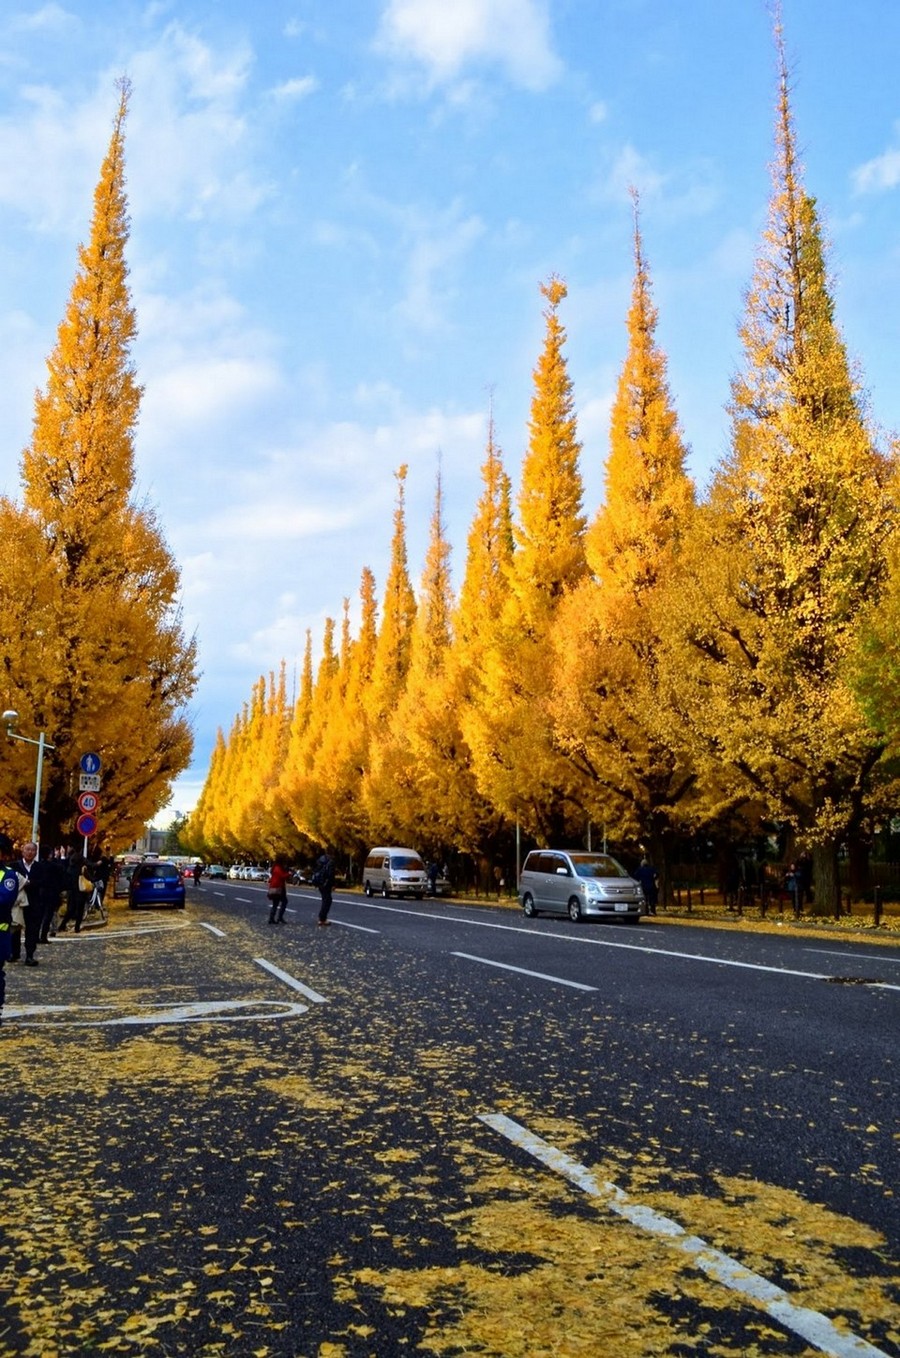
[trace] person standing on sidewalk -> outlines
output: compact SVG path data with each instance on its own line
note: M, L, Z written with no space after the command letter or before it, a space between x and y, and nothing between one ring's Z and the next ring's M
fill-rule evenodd
M290 878L290 872L283 858L279 856L275 859L267 885L267 893L270 904L269 924L285 923L284 917L287 901L286 886Z
M329 927L328 916L332 902L332 895L335 877L334 863L328 852L324 851L317 861L311 882L319 889L321 900L318 918L318 927Z
M40 870L37 863L38 845L32 841L26 841L22 846L21 855L12 865L17 873L25 879L20 900L23 907L23 936L25 956L25 965L34 966L38 964L35 953L41 930L42 911L38 885Z

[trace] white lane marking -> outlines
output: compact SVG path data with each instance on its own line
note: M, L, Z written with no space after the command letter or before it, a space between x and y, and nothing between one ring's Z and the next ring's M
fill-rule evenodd
M691 1256L695 1265L712 1279L749 1298L786 1327L832 1358L886 1358L884 1352L849 1332L839 1329L824 1315L794 1303L784 1290L696 1236L688 1234L680 1224L653 1209L632 1201L625 1192L612 1183L600 1181L590 1169L503 1114L481 1114L479 1120L555 1172L565 1177L587 1194L602 1201L606 1207L638 1228L663 1238L674 1247Z
M381 931L356 924L352 924L342 920L332 919L331 923L340 927L366 932L373 934L380 934Z
M179 930L191 927L190 921L182 919L176 921L166 922L114 929L97 926L86 926L76 935L67 931L62 936L58 933L51 936L51 949L59 943L70 944L88 937L97 939L130 938L139 935Z
M521 933L533 936L547 937L561 941L614 949L634 951L655 956L667 956L685 960L746 969L774 974L820 980L830 979L826 974L746 962L724 958L596 938L587 937L584 933L560 935L549 931L542 931L539 935L532 929L467 918L438 915L430 912L416 911L366 902L363 908L387 911L442 922L456 922L474 927Z
M201 926L218 937L223 938L227 936L224 931L211 924L201 920Z
M308 1012L308 1006L296 1002L263 1000L245 1001L221 1001L196 1002L177 1006L148 1006L146 1011L117 1018L85 1019L61 1017L68 1014L101 1009L111 1009L116 1006L37 1006L6 1012L6 1017L14 1016L21 1021L19 1026L49 1026L38 1024L42 1015L56 1016L62 1025L81 1027L128 1026L207 1022L234 1022L257 1018L289 1018Z
M506 970L585 991L596 991L597 987L528 969L503 963L463 952L452 952L451 955L470 960L481 964Z
M327 998L308 987L291 975L263 958L257 957L254 962L291 987L304 995L314 1003L328 1003Z
M816 948L805 948L802 950L814 953L820 953L824 955L840 956L849 961L859 959L872 960L891 963L900 963L900 953L892 956L888 950L881 954L872 954L850 953L845 951Z

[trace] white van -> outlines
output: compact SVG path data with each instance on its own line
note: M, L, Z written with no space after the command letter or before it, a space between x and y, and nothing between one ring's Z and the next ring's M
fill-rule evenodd
M378 847L371 850L365 862L363 874L363 886L366 896L370 897L377 893L386 898L392 895L401 896L413 896L417 899L423 899L428 886L425 864L418 853L413 848L395 847Z

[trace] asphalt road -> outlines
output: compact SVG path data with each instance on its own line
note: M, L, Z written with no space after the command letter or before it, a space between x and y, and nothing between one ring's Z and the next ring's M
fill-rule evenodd
M36 969L11 966L1 1040L5 1063L0 1354L61 1355L92 1353L290 1358L409 1354L566 1355L900 1355L900 1235L896 1039L900 1009L900 949L817 936L759 935L649 921L637 928L526 918L511 909L336 895L331 929L316 928L317 893L293 888L286 927L269 926L264 884L204 882L183 912L130 912L115 902L107 928L51 942Z

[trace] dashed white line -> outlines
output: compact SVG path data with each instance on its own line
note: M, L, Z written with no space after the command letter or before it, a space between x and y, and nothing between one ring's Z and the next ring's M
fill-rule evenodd
M253 958L255 963L275 976L289 986L304 995L314 1003L328 1003L327 998L308 987L287 972L261 957Z
M201 926L218 937L223 938L227 936L224 931L209 923L201 920Z
M725 958L630 943L615 942L609 939L588 937L583 932L576 934L569 933L561 935L542 930L538 936L533 929L496 923L491 921L441 915L432 912L416 911L366 902L363 908L388 911L404 915L426 918L432 921L465 924L471 927L521 933L533 936L547 937L555 940L592 946L632 951L655 956L666 956L684 960L757 971L782 976L794 976L807 979L828 980L827 974L747 962Z
M585 991L596 991L597 987L521 967L503 963L463 952L452 952L451 955L469 960L484 965L506 970L535 978Z
M478 1120L593 1197L601 1200L607 1208L641 1229L663 1238L673 1247L691 1256L695 1266L712 1278L761 1306L770 1316L832 1358L887 1358L883 1351L847 1331L840 1330L825 1316L808 1308L796 1305L784 1290L696 1236L688 1234L680 1224L653 1209L637 1204L614 1184L600 1181L590 1169L503 1114L481 1114Z

